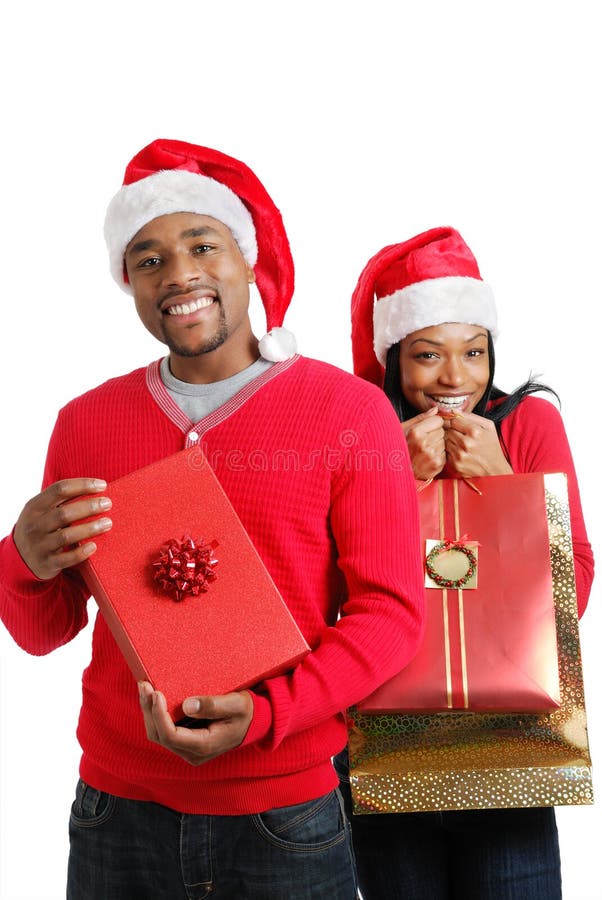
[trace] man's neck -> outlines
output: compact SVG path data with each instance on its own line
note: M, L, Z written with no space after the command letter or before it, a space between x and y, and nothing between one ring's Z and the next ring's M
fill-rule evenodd
M172 375L181 381L193 384L206 384L224 380L247 368L259 358L258 341L253 335L251 342L234 353L225 344L214 350L194 357L184 357L170 352L169 359L169 365Z

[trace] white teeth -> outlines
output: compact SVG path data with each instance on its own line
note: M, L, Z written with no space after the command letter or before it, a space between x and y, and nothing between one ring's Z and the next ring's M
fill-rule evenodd
M460 397L439 397L433 396L433 400L439 405L444 406L455 408L460 407L468 398L468 394Z
M213 303L213 297L203 297L189 303L179 304L169 307L167 311L169 315L175 316L188 314L209 306Z

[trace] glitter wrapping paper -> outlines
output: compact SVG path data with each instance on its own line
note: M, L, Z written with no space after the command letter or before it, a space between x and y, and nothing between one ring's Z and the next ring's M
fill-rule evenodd
M593 794L582 674L569 512L565 475L544 475L548 532L555 605L561 697L561 707L544 714L454 712L415 714L371 714L352 709L349 713L350 780L355 814L593 804Z
M310 650L209 464L197 449L182 451L110 483L106 492L112 501L112 529L97 539L97 552L82 565L82 572L136 680L147 680L165 694L169 711L175 720L182 716L181 701L194 694L221 694L251 686L269 676L290 669ZM186 534L211 546L216 561L214 578L198 596L185 596L178 603L155 579L155 564L162 549L171 538L180 541Z
M455 545L446 555L459 567L454 582L441 578L442 585L460 583L475 558L477 571L462 588L443 587L425 575L425 636L419 652L406 668L358 706L366 712L412 712L460 710L491 712L543 712L559 707L560 697L555 612L543 473L535 473L467 479L438 479L418 494L424 560L449 540ZM432 566L441 564L437 555Z

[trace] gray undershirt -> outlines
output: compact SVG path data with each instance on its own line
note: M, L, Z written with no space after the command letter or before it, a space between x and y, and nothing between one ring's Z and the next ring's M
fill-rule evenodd
M261 357L247 368L224 380L205 384L193 384L181 381L173 376L169 367L169 357L164 357L161 362L160 367L161 378L169 394L182 411L195 423L202 419L220 407L246 385L269 369L273 363Z

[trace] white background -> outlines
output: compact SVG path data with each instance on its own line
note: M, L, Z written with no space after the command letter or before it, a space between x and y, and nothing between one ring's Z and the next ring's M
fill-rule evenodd
M498 344L497 383L510 389L534 372L558 390L578 470L590 537L600 556L600 379L602 347L600 308L600 32L595 22L596 3L531 0L496 2L327 2L124 2L112 11L110 4L22 2L4 14L0 51L2 95L1 192L2 261L0 533L9 532L25 500L38 491L48 438L59 407L78 393L160 356L163 349L140 326L130 301L110 280L101 231L106 204L120 184L125 164L136 151L158 136L210 145L247 162L263 180L283 212L297 265L297 290L286 324L296 332L302 352L350 368L348 304L358 273L375 250L437 224L454 224L471 246L498 300L502 331ZM69 646L38 660L18 650L0 625L0 900L60 900L64 895L67 820L80 756L74 737L80 697L80 677L89 655L90 627ZM600 681L600 590L597 582L581 628L591 746L598 805L558 809L566 900L600 900L602 757Z

